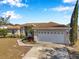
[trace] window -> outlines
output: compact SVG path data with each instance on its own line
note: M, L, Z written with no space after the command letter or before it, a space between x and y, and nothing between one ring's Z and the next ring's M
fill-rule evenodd
M43 32L40 33L43 34Z
M63 34L63 32L60 32L60 34Z
M69 34L67 31L66 34Z
M53 32L50 33L53 34Z
M60 32L57 33L60 34Z
M43 33L46 34L46 32Z
M38 32L39 34L41 33L39 32Z
M49 34L49 32L46 33Z
M53 33L56 34L56 32Z

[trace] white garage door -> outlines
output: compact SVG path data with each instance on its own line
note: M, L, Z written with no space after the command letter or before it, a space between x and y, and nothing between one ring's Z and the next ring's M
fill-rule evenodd
M51 31L53 32L49 31L48 32L46 31L47 32L42 31L38 32L38 33L37 37L39 41L44 41L57 43L64 43L64 32L62 30L61 32L53 31L55 32Z

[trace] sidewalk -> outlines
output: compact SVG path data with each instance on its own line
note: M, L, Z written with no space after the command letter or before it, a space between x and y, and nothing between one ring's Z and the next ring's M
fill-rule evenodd
M42 47L34 47L21 59L38 59L40 55L39 49L42 49Z

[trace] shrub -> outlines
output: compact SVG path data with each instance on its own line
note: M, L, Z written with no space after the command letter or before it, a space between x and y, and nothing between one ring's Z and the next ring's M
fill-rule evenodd
M0 29L0 36L2 37L6 37L6 36L8 32L8 30L6 29Z

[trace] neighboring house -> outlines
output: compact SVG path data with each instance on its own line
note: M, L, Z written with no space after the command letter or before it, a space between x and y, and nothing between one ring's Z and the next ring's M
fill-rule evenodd
M8 35L9 34L17 36L20 36L21 35L20 31L21 27L20 25L8 25L7 28L9 31Z
M34 26L32 28L34 31L34 40L40 41L44 41L56 43L69 44L70 44L69 37L69 28L67 26L60 24L52 22L48 22L50 23L28 23L23 26L32 26L30 25Z
M2 25L1 24L0 29L7 29L7 26Z
M7 36L12 36L12 35L16 36L20 36L21 34L21 25L4 25L0 26L1 29L8 29L8 33Z

